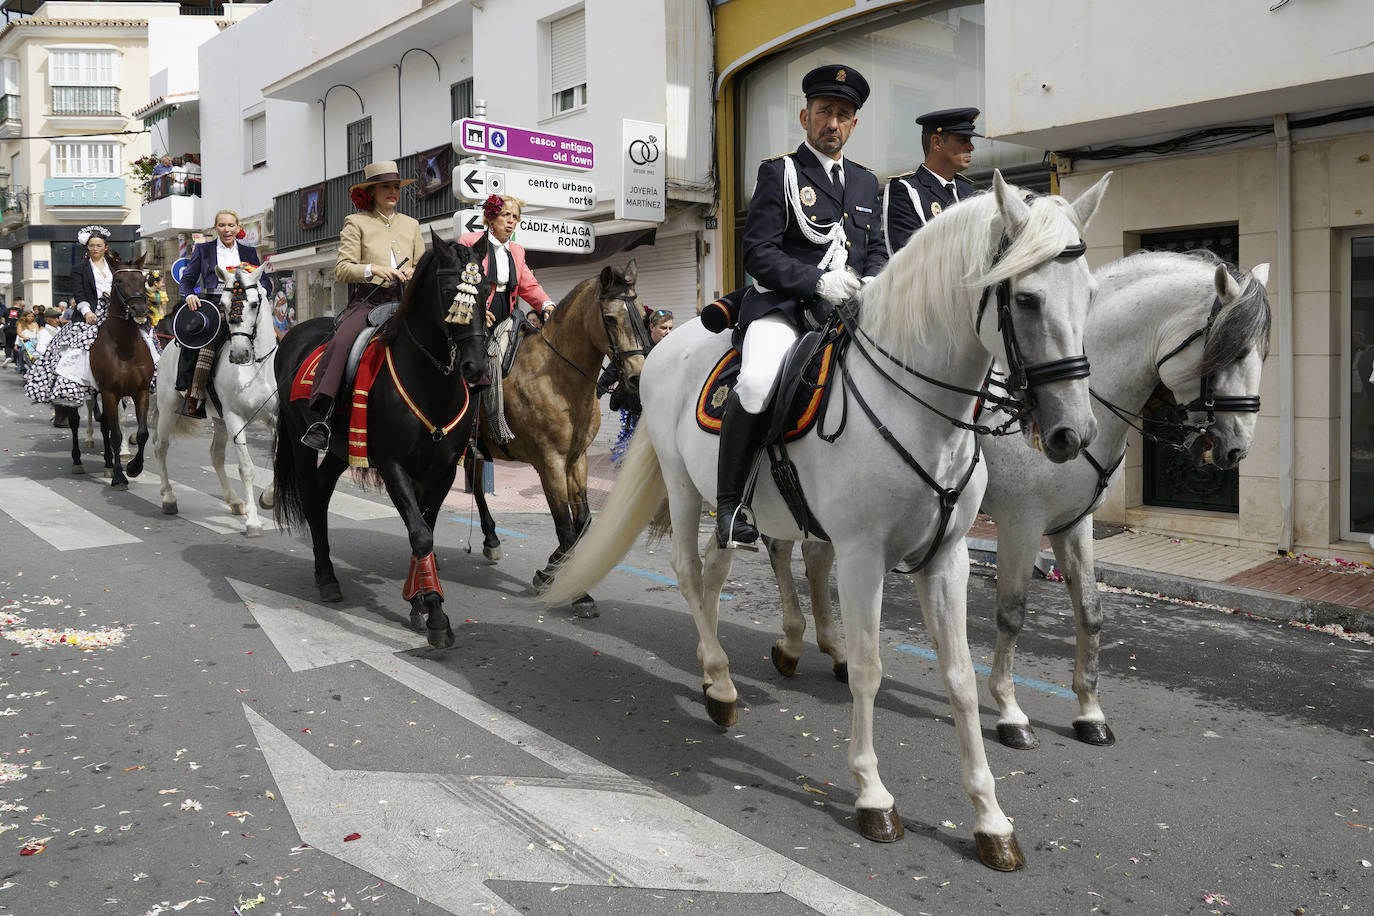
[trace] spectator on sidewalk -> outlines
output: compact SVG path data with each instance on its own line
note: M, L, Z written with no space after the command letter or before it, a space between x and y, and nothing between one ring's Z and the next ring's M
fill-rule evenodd
M35 350L37 355L41 356L51 341L61 330L60 318L61 312L58 308L50 307L44 311L44 322L38 329L35 339Z
M40 325L35 318L32 310L27 309L22 312L16 324L16 339L14 347L14 360L17 371L22 376L37 355L35 349L35 340Z

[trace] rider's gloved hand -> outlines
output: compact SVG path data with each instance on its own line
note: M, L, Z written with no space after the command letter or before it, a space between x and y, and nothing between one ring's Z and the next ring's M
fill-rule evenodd
M857 295L860 289L860 282L854 275L843 269L829 271L822 275L816 286L816 297L835 304L841 304Z

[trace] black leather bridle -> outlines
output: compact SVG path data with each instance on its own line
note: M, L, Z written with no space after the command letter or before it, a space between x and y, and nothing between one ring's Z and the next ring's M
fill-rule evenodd
M1205 411L1206 419L1204 430L1215 424L1215 414L1219 412L1242 413L1258 413L1261 408L1260 396L1216 396L1214 373L1210 372L1201 377L1199 396L1192 401L1180 406L1181 410L1190 412ZM1157 371L1167 361L1180 353L1201 337L1205 353L1216 318L1222 306L1221 298L1217 295L1214 299L1205 325L1193 332L1158 361L1156 365ZM1232 271L1232 276L1239 284L1244 278Z

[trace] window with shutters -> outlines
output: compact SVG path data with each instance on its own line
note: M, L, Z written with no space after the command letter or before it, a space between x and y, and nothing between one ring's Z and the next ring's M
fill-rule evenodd
M348 172L362 169L372 161L371 117L369 116L347 125Z
M48 81L51 87L51 114L56 115L119 115L119 54L117 50L98 48L49 48Z
M267 163L266 136L266 119L265 114L260 114L245 120L244 125L245 157L245 171L264 167Z
M469 78L452 84L450 92L451 100L451 120L459 120L465 118L470 118L474 116L473 78Z
M117 177L120 173L120 161L119 144L111 142L53 142L52 147L52 173L54 177Z
M578 10L549 23L550 75L552 98L552 114L556 115L585 106L587 99L586 66L585 10Z

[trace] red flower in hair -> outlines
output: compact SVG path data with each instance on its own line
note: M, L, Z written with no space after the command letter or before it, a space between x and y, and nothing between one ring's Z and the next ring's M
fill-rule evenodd
M240 240L244 239L246 236L246 231L240 227L236 234L236 238Z
M495 220L500 213L504 205L504 199L499 195L493 194L488 196L483 205L483 213L485 218L489 221Z
M363 211L370 210L373 205L372 193L366 188L355 188L350 193L350 199L356 209Z

